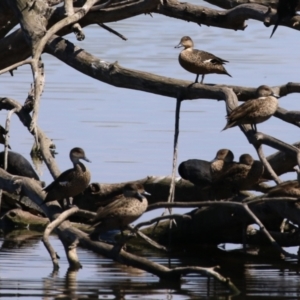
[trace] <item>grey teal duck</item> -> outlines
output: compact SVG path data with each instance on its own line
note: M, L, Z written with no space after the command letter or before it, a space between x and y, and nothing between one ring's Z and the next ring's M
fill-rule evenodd
M196 159L190 159L186 161L181 162L178 168L178 172L180 176L184 179L189 181L195 185L204 187L211 185L212 181L223 171L227 169L233 162L234 156L230 150L226 149L220 149L217 153L215 158L210 162L204 160Z
M213 186L220 187L229 188L232 192L237 193L242 190L248 190L252 188L255 184L259 182L264 170L262 163L253 159L251 155L247 154L240 155L239 163L233 163L213 181Z
M234 159L234 155L231 150L227 149L220 149L219 151L218 149L216 156L211 163L210 168L212 182L213 181L220 177L219 176L225 172L235 164L237 164L233 161Z
M268 191L267 195L271 197L295 197L300 198L300 170L296 168L293 169L297 172L297 180L291 180L281 183L278 185L274 187L273 187Z
M79 194L85 190L88 186L91 178L91 174L84 164L80 162L81 159L90 162L90 160L86 158L84 150L81 148L77 147L70 150L70 159L73 164L73 168L65 171L58 176L51 184L47 186L44 190L47 194L45 199L43 203L45 203L56 200L61 201L65 198L69 200L69 197L73 197Z
M263 85L258 87L256 92L257 98L249 100L241 105L232 110L227 116L227 123L223 130L236 126L244 124L251 124L253 131L257 132L256 124L261 123L269 119L276 111L278 107L278 100L279 96L273 92L269 86Z
M139 184L125 184L123 191L123 195L115 200L114 202L110 203L104 207L100 207L97 212L97 216L90 221L93 227L94 227L94 231L90 235L91 239L96 240L98 239L99 234L103 233L110 230L120 229L123 236L123 231L129 224L133 222L141 216L146 210L148 206L148 202L145 195L151 195L145 191L143 185Z
M203 51L194 49L194 44L192 40L189 36L185 36L181 38L181 39L179 44L175 48L185 47L180 53L179 56L179 62L182 67L186 70L192 73L196 74L195 84L196 82L197 84L199 75L201 74L202 78L200 83L203 84L203 81L206 74L216 73L217 74L225 74L232 77L227 71L223 65L229 61L227 61L216 56L208 52Z

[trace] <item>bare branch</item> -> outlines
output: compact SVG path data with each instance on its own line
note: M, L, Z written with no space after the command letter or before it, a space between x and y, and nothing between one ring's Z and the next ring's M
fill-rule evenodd
M113 33L114 34L122 39L126 41L127 39L126 37L114 30L106 25L102 23L98 23L98 25L109 32Z
M270 9L266 6L255 3L249 3L249 1L245 4L241 4L230 9L221 11L201 6L190 4L186 2L179 2L176 0L169 0L167 1L162 1L161 3L154 12L175 18L195 23L200 25L204 24L204 25L236 30L243 30L247 27L246 20L251 19L263 22L267 26L274 25L277 19L276 11ZM300 16L296 16L289 19L284 19L281 25L289 27L293 29L300 30Z
M50 223L49 223L44 232L42 240L45 246L49 253L53 263L54 270L58 269L59 267L57 258L58 258L49 240L49 236L53 230L57 227L69 217L78 211L80 209L77 207L72 207L72 208L60 214L55 220ZM75 269L79 266L81 266L78 259L77 255L76 255L73 250L75 246L76 249L76 242L75 244L71 244L71 247L69 244L67 251L66 250L68 260L71 268L75 268Z
M22 66L26 64L32 64L32 60L30 59L26 60L25 60L14 64L4 69L0 70L0 75L13 70L20 66Z

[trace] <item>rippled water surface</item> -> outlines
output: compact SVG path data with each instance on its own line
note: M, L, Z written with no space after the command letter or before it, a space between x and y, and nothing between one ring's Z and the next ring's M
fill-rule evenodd
M91 162L88 166L92 174L92 181L103 182L118 182L139 179L149 175L171 175L174 122L175 99L127 89L117 88L84 76L49 55L43 55L46 75L46 83L40 107L39 125L56 144L58 164L63 171L71 166L68 156L69 150L75 146L82 146ZM300 69L298 64L300 56L298 32L280 26L270 40L271 28L267 28L260 22L249 20L245 31L234 31L202 26L154 14L144 15L108 25L128 38L126 42L95 25L85 29L86 39L79 44L72 35L65 37L100 59L111 63L117 61L121 66L169 77L193 81L196 77L182 69L177 60L180 49L173 49L183 35L192 36L197 48L211 52L229 61L226 67L232 78L224 75L207 75L204 83L227 84L256 87L262 84L273 86L299 81ZM76 274L67 274L67 264L61 244L54 236L52 241L56 250L61 254L61 268L57 274L51 274L52 264L39 236L16 244L9 245L1 240L2 246L0 254L0 298L17 297L21 299L51 299L55 298L72 299L195 299L208 296L226 298L227 291L214 281L196 275L183 278L182 284L173 286L159 281L157 277L130 267L123 266L83 249L79 249L79 255L84 268ZM225 123L225 102L201 99L183 102L180 122L179 161L191 158L211 160L219 148L230 148L238 158L240 154L247 152L257 157L254 150L237 127L221 133ZM224 274L229 274L247 298L299 297L299 282L297 266L293 265L263 264L259 261L247 264L235 264L225 267ZM30 88L31 72L27 65L14 72L14 78L7 74L1 75L1 95L12 98L23 103ZM268 122L258 125L259 130L290 143L299 141L299 129L272 117ZM33 141L32 137L14 115L11 126L10 144L14 150L28 158ZM290 95L280 99L280 105L289 110L299 110L298 95ZM52 179L46 168L40 170L42 180L49 183ZM150 258L168 265L167 258L148 253ZM0 115L4 124L6 112L1 111ZM272 149L264 147L266 154L274 153ZM207 5L202 1L193 0L194 4ZM190 263L197 264L196 254ZM217 265L217 261L211 261L210 265ZM173 264L181 264L175 258Z

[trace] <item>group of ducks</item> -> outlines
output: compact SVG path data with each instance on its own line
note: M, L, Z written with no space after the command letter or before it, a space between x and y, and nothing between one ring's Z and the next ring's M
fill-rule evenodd
M94 229L90 236L92 239L97 240L100 234L110 230L120 229L122 233L124 229L142 215L146 211L148 204L146 195L151 195L145 191L143 185L131 183L125 185L123 189L123 195L119 195L116 200L103 207L99 208L95 217L89 222ZM90 171L86 167L80 160L90 162L82 148L76 147L70 150L70 159L73 164L73 168L67 170L60 174L53 182L43 189L46 194L43 204L57 200L63 208L70 207L70 197L74 197L83 192L89 185L91 177ZM12 151L8 151L7 164L7 171L14 175L29 177L39 181L39 177L34 170L29 162L20 154ZM0 167L4 167L4 152L0 152ZM64 205L65 198L67 201L67 206Z
M229 149L220 149L212 162L196 159L192 159L182 162L178 168L180 176L194 184L203 187L226 187L237 193L241 190L250 189L261 180L264 168L260 161L256 161L248 154L241 155L238 162L234 162L234 155ZM123 229L138 218L146 211L148 204L145 190L141 184L126 184L123 191L123 195L107 205L98 209L96 217L89 221L95 229L89 236L93 239L98 239L99 234L115 229ZM90 172L80 160L91 161L86 157L83 149L77 147L70 150L70 158L74 167L65 171L49 185L43 189L47 195L42 203L46 203L57 200L63 205L63 200L67 199L70 206L69 198L76 196L81 193L88 187L91 177ZM275 113L278 107L278 97L269 86L261 85L256 92L257 98L248 101L231 111L227 116L227 123L223 130L242 124L251 124L253 132L257 131L256 124L266 121ZM213 73L231 76L223 66L227 61L212 54L201 50L194 49L194 43L190 37L184 36L175 48L184 48L179 55L179 63L186 70L197 75L194 83L198 82L199 75L203 75L200 84L203 84L205 75ZM24 176L40 180L28 161L20 155L10 151L8 157L8 173ZM281 20L286 17L294 14L299 0L279 0L278 9L278 20L272 32L272 36ZM0 158L3 162L4 152L1 152ZM273 194L278 194L278 190L273 190ZM20 173L19 170L26 171Z
M120 229L123 236L123 230L131 223L141 216L146 211L148 204L147 199L145 196L150 194L146 192L141 184L135 184L126 184L123 189L123 195L119 196L115 200L104 207L100 207L97 212L96 217L90 220L90 224L94 227L94 231L89 235L92 239L97 240L100 234L110 230ZM70 159L73 164L73 168L67 170L62 173L50 184L43 190L47 193L43 203L45 203L57 200L63 205L62 201L65 199L76 196L84 191L88 186L90 182L91 176L90 172L80 160L90 161L86 156L84 150L81 148L77 147L70 150Z
M234 155L230 149L220 149L217 153L215 158L210 162L197 159L192 159L182 162L177 169L181 177L202 188L226 189L230 190L233 194L237 194L242 190L248 190L254 187L261 179L264 169L263 164L259 161L255 161L250 154L246 154L241 155L238 162L234 162Z
M254 132L257 132L256 124L268 120L276 111L278 107L278 101L279 95L275 94L269 86L262 85L257 88L256 94L257 98L249 100L231 111L226 117L227 119L227 123L223 130L239 125L250 124ZM202 74L201 85L203 82L204 76L211 73L224 74L231 76L226 70L223 65L227 61L215 56L212 54L201 50L193 49L194 44L191 38L187 36L184 36L176 47L184 47L184 48L179 55L179 63L183 68L192 73L196 74L196 78L195 83L197 83L199 75Z

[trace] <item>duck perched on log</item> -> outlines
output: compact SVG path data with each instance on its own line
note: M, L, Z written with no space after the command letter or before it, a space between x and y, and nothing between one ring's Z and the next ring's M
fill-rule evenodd
M178 170L179 175L184 179L189 181L195 185L200 186L206 186L212 183L213 179L217 177L220 173L225 171L233 162L234 156L232 152L228 149L220 149L217 153L215 158L210 162L203 160L195 159L191 159L183 162L179 165Z
M257 98L249 100L241 105L232 110L226 117L227 119L227 123L223 130L236 126L244 124L251 124L253 131L257 132L256 124L261 123L269 119L276 111L278 107L278 100L277 100L280 96L274 93L270 87L265 85L262 85L258 87L256 92Z
M123 231L129 224L133 222L141 216L146 210L148 206L148 202L145 195L151 195L145 191L143 185L139 184L126 184L124 187L122 196L118 198L113 202L103 207L100 207L97 212L97 216L91 220L94 230L90 235L91 239L97 240L99 235L107 231L111 230L120 229L123 236Z
M250 154L246 154L241 155L238 163L231 164L231 165L227 170L223 172L214 180L212 185L217 188L224 187L231 189L235 194L242 190L248 190L252 188L258 182L262 175L264 170L263 165L260 161L255 161Z
M219 176L225 172L234 165L236 164L234 161L234 155L232 151L228 149L220 149L219 151L218 149L216 156L211 163L210 168L212 181L217 180L215 179L220 177Z
M297 173L297 180L291 180L284 182L283 182L276 186L271 188L268 192L267 195L271 197L293 197L300 198L300 171L299 169L295 167L294 169Z
M192 73L196 74L195 84L198 82L198 78L200 74L202 75L201 84L203 84L203 81L206 74L210 74L214 73L219 74L225 74L232 77L227 71L223 65L229 61L220 58L208 52L200 50L194 49L194 44L192 40L189 36L185 36L181 38L181 39L179 44L175 48L185 47L180 53L179 56L179 62L182 67L186 70Z
M90 162L85 155L85 151L81 148L77 147L70 150L70 159L73 164L73 168L65 171L58 176L51 184L47 186L44 190L47 194L45 199L43 203L45 203L56 200L61 201L66 198L68 202L68 205L70 205L69 197L73 197L79 194L85 190L88 186L91 178L91 174L84 164L80 162L81 159Z

